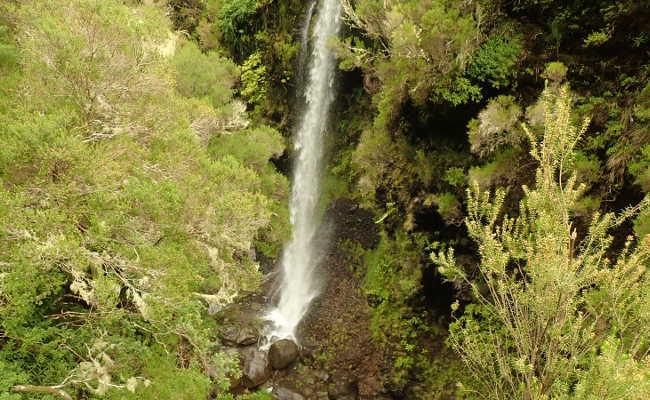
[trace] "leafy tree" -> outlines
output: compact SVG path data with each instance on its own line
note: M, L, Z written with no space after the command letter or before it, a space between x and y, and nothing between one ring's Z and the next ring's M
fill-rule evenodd
M232 89L239 77L239 69L232 61L213 52L202 53L194 42L187 42L177 51L172 61L177 73L176 84L177 90L186 97L207 98L209 103L216 108L221 107L232 99Z
M469 234L478 243L481 260L476 277L455 264L453 251L438 253L434 258L441 272L450 279L465 282L472 290L476 303L466 307L464 314L452 324L448 341L460 354L475 380L466 389L484 398L499 399L521 398L526 399L561 398L644 399L650 389L649 329L650 319L646 306L650 300L650 277L646 271L650 259L650 241L647 236L637 241L629 238L615 261L610 261L612 239L607 233L632 215L636 209L628 209L618 216L613 214L595 215L584 237L580 239L570 217L570 209L584 192L584 185L576 185L576 175L571 173L575 155L575 147L588 122L577 128L572 124L569 90L564 86L556 96L551 90L544 93L545 127L541 138L526 130L531 143L531 154L539 164L534 188L523 187L524 194L517 217L500 216L506 192L499 189L493 197L474 186L468 193L468 215L466 223ZM621 376L620 367L630 372ZM649 206L647 198L640 208Z
M339 53L344 58L343 65L362 67L366 74L374 75L383 84L376 103L380 114L377 120L383 128L392 121L402 105L408 98L421 105L429 101L458 105L480 98L480 88L473 85L463 75L474 51L482 40L474 16L482 13L475 3L450 0L435 2L408 1L400 2L387 2L372 0L363 0L354 6L348 1L343 1L343 8L349 21L364 34L371 45L367 47L349 39L339 44Z

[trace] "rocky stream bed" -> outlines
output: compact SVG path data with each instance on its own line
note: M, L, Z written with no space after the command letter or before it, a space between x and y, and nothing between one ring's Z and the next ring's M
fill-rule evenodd
M223 327L219 335L222 343L229 351L238 353L242 372L241 378L231 380L231 391L241 394L253 389L268 390L277 400L335 400L392 399L385 388L383 373L387 369L386 358L381 349L374 344L370 332L370 309L361 288L362 277L353 258L347 249L351 242L366 249L376 246L379 238L372 214L348 199L338 199L327 211L326 220L333 222L330 232L332 244L321 266L321 272L326 278L321 296L312 304L311 311L298 329L299 345L287 339L275 342L266 350L261 349L265 322L260 318L269 307L270 295L257 293L249 294L216 315ZM266 290L270 292L273 282L268 283Z

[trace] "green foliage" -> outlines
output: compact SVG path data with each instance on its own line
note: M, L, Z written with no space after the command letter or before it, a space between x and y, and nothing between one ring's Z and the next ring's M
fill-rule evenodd
M578 183L583 184L588 188L599 180L603 174L603 169L600 161L596 156L580 151L576 151L572 167L576 175Z
M199 22L200 17L205 7L205 0L167 0L166 3L171 12L171 16L175 29L191 33L195 30Z
M492 161L482 166L476 166L469 169L468 176L468 180L477 184L482 188L489 188L498 185L505 185L517 176L513 174L512 165L517 165L519 155L514 150L510 149L497 153Z
M403 171L394 170L389 167L394 164L398 164L404 166L408 165L405 154L405 149L406 143L403 141L394 142L386 131L371 129L367 129L362 134L358 145L352 156L352 162L355 169L360 172L359 189L368 197L372 198L374 194L374 190L380 185L382 181L390 181L390 187L394 190L400 190L406 177Z
M650 212L645 212L636 217L634 224L634 230L637 236L641 238L650 234Z
M574 211L576 216L590 216L599 210L601 205L601 201L598 197L594 196L584 196L575 202L572 207L572 211Z
M650 191L650 143L642 148L640 153L641 153L636 161L629 164L629 170L631 174L635 177L635 183L642 187L646 192Z
M284 139L279 132L272 128L265 126L261 126L255 128L229 134L225 134L214 138L210 145L209 150L213 157L218 158L230 155L236 158L244 164L253 168L260 172L265 170L269 165L270 159L281 155L285 148Z
M260 6L259 0L223 0L220 5L218 21L220 31L223 35L224 40L231 46L240 46L247 41L247 37L251 32L250 24L252 17L257 11Z
M415 293L420 283L421 274L418 257L413 244L404 233L399 233L395 240L390 240L384 236L377 248L372 250L367 253L364 260L367 270L365 281L365 290L368 295L387 307L398 307L406 302L410 296ZM381 335L381 329L377 329L376 333Z
M177 90L183 95L189 97L206 98L213 107L218 108L229 102L232 97L232 89L239 78L239 69L232 61L213 52L205 54L200 51L194 42L186 42L176 53L172 61L177 74L176 83Z
M277 131L264 127L240 131L241 125L218 119L222 110L232 104L230 92L239 74L234 63L213 53L204 54L188 42L171 57L169 23L160 7L128 6L118 0L33 1L22 2L10 15L16 25L17 47L4 29L0 43L13 46L21 63L3 65L0 75L0 353L0 399L34 398L30 394L7 394L8 384L59 385L74 398L157 399L182 398L206 398L216 385L221 392L229 389L228 375L237 373L237 362L213 346L215 323L206 310L231 302L241 291L257 290L262 277L250 251L257 242L281 242L276 231L284 224L287 181L268 164L269 158L282 152L284 142ZM223 139L222 153L204 145L200 122L207 119L229 131L211 140Z
M0 71L5 73L15 67L17 63L18 59L18 52L13 42L7 26L0 24Z
M139 388L132 392L128 391L111 391L105 398L118 400L124 399L133 400L176 399L191 400L208 396L212 389L210 379L203 374L198 367L192 367L185 369L179 369L175 364L174 358L167 355L159 349L160 353L148 352L136 354L140 360L136 360L143 366L143 374L155 383ZM184 388L179 392L179 387Z
M456 167L452 167L447 169L445 173L444 180L446 182L450 185L456 187L463 187L466 183L467 178L465 172L463 168Z
M241 78L243 87L239 93L251 104L257 104L262 102L266 96L268 84L268 80L266 67L262 62L262 56L260 52L255 52L246 60L242 66L242 73Z
M523 49L521 42L517 39L507 38L503 36L496 36L489 39L484 43L479 48L473 56L467 70L467 75L484 83L488 83L495 88L501 88L510 85L513 77L517 70L516 65L521 57Z
M373 0L365 0L356 3L354 7L346 0L343 5L345 11L353 25L362 31L374 44L369 50L367 46L357 45L358 40L352 38L339 42L338 51L344 66L360 66L368 74L374 75L382 85L376 101L379 112L376 125L380 128L386 128L394 119L402 104L409 99L419 106L428 101L457 105L480 99L480 89L462 76L472 54L480 42L473 16L475 4L463 5L455 1L428 2L408 1L394 4Z
M647 362L641 361L628 354L621 354L620 350L624 345L615 336L605 339L599 347L590 353L589 368L581 373L572 398L577 400L614 399L644 399L650 391L650 374L648 370Z
M208 147L208 151L213 158L234 157L244 164L255 170L260 180L260 190L269 200L268 207L272 211L270 224L264 229L259 232L255 245L266 257L274 258L278 257L282 246L290 235L290 228L288 212L285 202L288 196L289 184L286 178L276 172L273 166L269 163L270 159L281 155L285 148L284 139L276 129L265 126L217 136L212 139Z
M583 45L585 47L594 47L599 46L607 42L611 37L611 32L604 30L602 31L598 31L590 33L585 39Z
M584 238L579 241L568 212L584 192L584 185L576 185L576 174L570 175L568 166L573 165L576 144L586 128L586 121L580 130L572 124L569 90L565 87L558 93L547 89L543 98L546 120L542 137L527 131L531 144L531 154L539 164L534 188L522 187L525 194L521 202L518 217L500 216L506 192L499 189L493 197L475 187L468 191L468 215L466 223L470 236L478 243L481 260L478 277L473 277L455 264L453 251L439 253L435 256L440 272L450 279L465 283L471 290L479 308L469 308L454 325L449 340L477 380L467 389L478 390L487 398L568 398L576 395L580 398L622 398L642 398L642 391L628 390L631 383L642 382L641 387L647 385L650 372L647 355L649 317L645 307L650 282L646 266L650 259L650 243L647 236L634 244L631 237L613 263L605 256L612 242L608 232L636 213L634 209L626 210L620 217L612 214L595 215ZM621 379L617 370L622 365L628 365L632 374ZM648 207L648 198L640 207Z
M366 271L364 283L364 291L373 309L372 323L371 328L375 339L389 352L392 366L388 377L392 385L405 388L408 398L442 398L456 394L456 383L460 380L464 380L462 365L451 349L443 347L432 351L423 347L424 337L434 337L437 342L441 340L442 332L423 319L423 314L411 306L420 284L422 263L418 249L424 247L424 239L420 237L411 237L399 231L394 238L389 238L384 232L377 248L366 251L363 258Z
M261 390L256 392L237 397L237 399L244 400L273 400L273 396L269 393L265 391Z
M463 217L461 209L461 204L455 195L451 193L440 193L432 196L431 202L437 206L437 211L443 218L447 224L458 224L462 223Z
M408 302L420 287L421 275L420 256L417 251L418 244L402 232L398 232L394 239L388 238L384 232L378 246L365 253L364 260L366 271L364 282L364 291L373 307L372 330L374 337L383 343L387 344L395 341L400 344L400 352L412 353L415 349L414 342L417 337L417 327L422 321L417 318L411 318L411 312ZM409 362L405 364L406 358L396 360L398 370L396 374L397 379L403 379L413 365Z
M562 82L565 79L568 69L563 63L559 62L551 62L546 65L544 72L542 73L542 77L551 81L551 82L558 83Z

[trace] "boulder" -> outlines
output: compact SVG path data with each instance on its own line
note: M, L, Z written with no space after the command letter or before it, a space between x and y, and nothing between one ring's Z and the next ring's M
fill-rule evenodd
M283 387L275 387L272 392L273 397L277 400L305 400L305 397L301 394L297 392L287 388Z
M271 365L274 369L279 370L286 368L298 358L299 350L295 342L287 339L282 339L275 342L269 347L269 357Z
M244 346L252 345L257 343L259 338L259 331L254 326L243 324L234 324L226 327L221 334L221 338L224 344L230 346L235 346L239 345Z
M249 326L243 326L239 331L236 337L236 342L240 345L252 345L257 343L259 338L259 334L258 330L253 327Z
M254 388L266 382L271 377L271 371L266 352L259 350L254 346L243 349L241 352L242 376L242 382L245 387L250 388Z

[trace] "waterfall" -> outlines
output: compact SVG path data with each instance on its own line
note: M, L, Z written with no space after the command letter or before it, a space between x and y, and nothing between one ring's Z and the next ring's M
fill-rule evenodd
M339 33L341 8L339 0L321 0L312 39L313 44L308 67L308 74L302 88L305 106L295 134L295 156L292 187L289 208L293 232L291 240L284 248L281 263L281 278L278 304L266 317L272 322L272 330L269 336L270 340L285 338L296 340L296 329L308 310L310 303L318 294L319 288L316 270L318 266L319 252L323 245L317 236L319 221L317 210L320 197L320 179L323 157L324 135L328 125L330 110L334 97L334 81L336 70L336 62L334 56L328 49L328 41ZM305 21L303 33L303 46L306 46L309 29L309 21ZM311 10L306 16L311 20Z
M307 10L300 33L300 48L298 56L298 61L296 67L297 74L296 75L296 95L299 104L304 103L304 83L306 71L305 67L308 60L309 41L310 39L309 35L314 9L317 3L317 0L312 0Z

